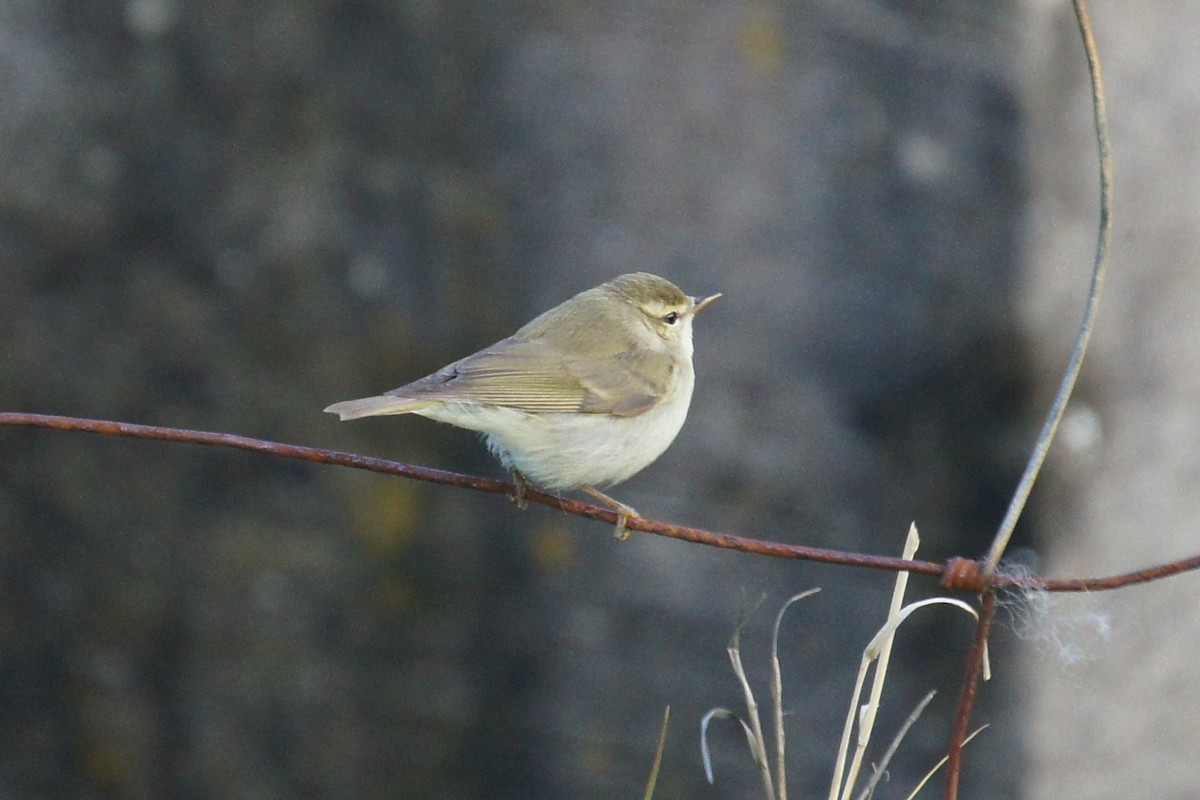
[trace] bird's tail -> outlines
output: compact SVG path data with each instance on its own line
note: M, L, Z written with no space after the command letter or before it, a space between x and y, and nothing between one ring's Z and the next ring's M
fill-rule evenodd
M339 402L329 406L323 411L338 415L341 421L351 420L365 417L411 413L428 407L433 404L429 401L386 395L375 396Z

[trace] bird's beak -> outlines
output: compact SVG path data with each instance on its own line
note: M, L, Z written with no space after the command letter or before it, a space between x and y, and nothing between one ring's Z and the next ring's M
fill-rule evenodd
M697 297L692 298L694 304L692 308L685 313L690 316L690 315L694 314L702 309L710 303L721 297L721 292L713 295L701 298Z

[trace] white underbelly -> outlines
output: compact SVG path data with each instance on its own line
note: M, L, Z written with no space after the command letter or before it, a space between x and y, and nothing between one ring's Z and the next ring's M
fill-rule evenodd
M537 487L552 490L569 489L584 485L601 486L623 482L656 460L675 439L686 418L692 394L692 381L682 380L675 394L656 407L636 417L618 417L601 413L530 413L508 408L456 403L414 412L423 416L485 433L489 447L507 467L517 469Z

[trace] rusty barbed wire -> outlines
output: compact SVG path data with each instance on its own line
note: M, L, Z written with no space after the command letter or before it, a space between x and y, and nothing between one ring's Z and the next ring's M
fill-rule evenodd
M1056 592L1108 591L1200 569L1199 555L1118 575L1094 578L1048 578L1001 573L984 580L982 562L956 556L946 564L791 544L724 533L640 517L628 520L629 529L703 545L752 554L887 571L902 571L937 578L949 589L977 594L991 587ZM347 467L493 494L511 495L516 491L513 483L357 454L265 440L228 433L182 429L125 422L17 412L0 412L0 427L32 427L148 440L221 447L316 463ZM616 512L602 507L529 489L525 499L579 517L615 524Z

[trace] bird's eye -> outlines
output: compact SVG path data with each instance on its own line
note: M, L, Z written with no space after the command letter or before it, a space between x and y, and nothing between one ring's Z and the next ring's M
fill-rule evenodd
M671 311L661 319L669 325L673 325L679 320L680 316L678 312Z

